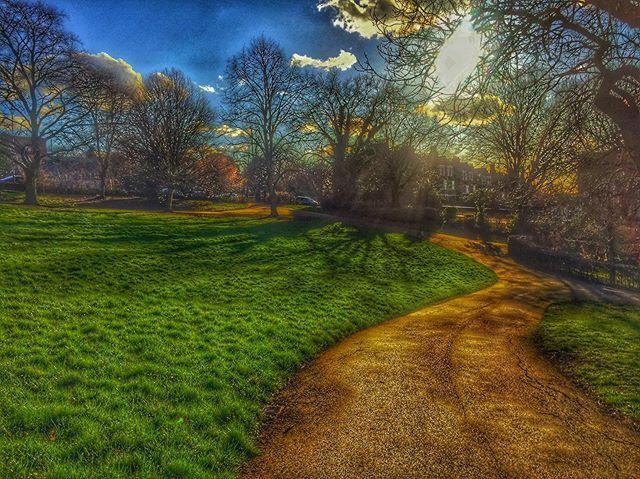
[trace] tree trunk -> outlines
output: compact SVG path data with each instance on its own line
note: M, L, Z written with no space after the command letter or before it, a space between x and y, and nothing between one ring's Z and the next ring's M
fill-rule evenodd
M614 224L609 223L607 226L607 233L608 237L607 246L607 258L609 265L609 280L612 285L616 285L617 279L616 256L617 249L616 246L616 233Z
M277 183L276 174L274 170L274 165L272 157L268 157L267 164L267 183L270 206L270 217L278 217L277 204Z
M400 189L398 185L392 184L391 187L391 207L396 208L400 206Z
M277 196L276 192L274 188L273 187L270 191L269 195L270 207L270 217L278 217L277 204Z
M46 144L44 153L40 148L40 141L37 131L33 131L31 138L31 146L33 151L31 153L23 152L23 158L26 168L24 168L25 192L25 196L24 205L38 205L37 188L37 183L41 164L46 153Z
M100 177L100 198L105 200L106 196L106 185L107 183L106 174L102 173Z
M630 1L632 0L585 0L584 3L590 4L606 12L610 15L627 24L632 28L640 28L640 7Z
M603 77L594 100L595 107L607 116L619 129L624 143L639 172L640 170L640 111L638 103L631 105L622 97L616 93L617 83L625 77L633 78L636 82L640 81L640 68L632 65L623 65L614 70L603 73Z
M25 178L25 196L24 205L38 205L37 190L37 183L38 171L35 167L31 167L24 170Z
M173 210L174 192L174 188L170 188L169 193L169 195L167 203L167 211L172 212Z
M346 159L339 159L334 164L334 172L332 180L333 186L333 197L334 207L340 210L349 210L353 205L354 200L356 196L356 186L355 175L351 172Z

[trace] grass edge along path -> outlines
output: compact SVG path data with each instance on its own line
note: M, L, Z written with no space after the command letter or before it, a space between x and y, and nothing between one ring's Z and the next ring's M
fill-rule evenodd
M636 421L640 421L640 310L631 306L619 306L589 302L568 302L551 305L546 311L537 334L537 339L544 352L556 362L561 370L575 380L610 408Z

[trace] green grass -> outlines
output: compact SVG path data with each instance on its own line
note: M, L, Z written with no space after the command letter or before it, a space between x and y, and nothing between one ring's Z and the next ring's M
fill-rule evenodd
M239 209L246 208L250 205L247 203L221 202L205 200L181 200L176 203L176 208L180 210L192 211L207 212L229 211Z
M62 195L45 194L41 195L38 195L39 202L42 206L51 208L68 207L73 206L74 197L69 195ZM24 202L25 194L23 191L7 190L0 190L0 203L15 204L21 204Z
M175 200L174 209L177 211L186 211L209 212L228 211L240 209L249 207L249 203L222 201L181 199ZM44 207L51 208L72 208L80 206L76 203L92 195L76 195L40 194L38 197L39 204ZM6 190L0 189L0 203L19 205L24 202L25 195L24 191ZM152 207L161 211L164 207L158 203L154 203L142 198L129 200L129 207L133 206L136 209L143 209ZM99 203L95 204L83 205L92 208L100 207ZM110 209L123 209L116 207Z
M226 478L256 450L255 441L262 410L277 389L304 362L348 334L433 301L485 287L496 279L491 271L461 255L426 242L411 242L398 235L381 234L317 221L284 221L244 218L193 218L149 213L53 210L0 205L0 478Z
M552 306L547 310L538 332L543 349L560 360L560 366L609 406L635 419L640 421L640 311L631 307L623 307L592 303L566 303Z

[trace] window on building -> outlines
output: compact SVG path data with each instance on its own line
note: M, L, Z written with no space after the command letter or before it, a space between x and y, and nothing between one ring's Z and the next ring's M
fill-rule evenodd
M452 177L453 175L453 166L447 166L447 176Z

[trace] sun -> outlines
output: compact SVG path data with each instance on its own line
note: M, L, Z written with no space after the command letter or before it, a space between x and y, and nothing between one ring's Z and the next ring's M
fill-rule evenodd
M435 63L435 74L443 94L453 94L461 83L467 79L474 71L479 63L482 52L482 40L481 36L474 28L469 16L466 16L451 36L446 40L441 49Z

